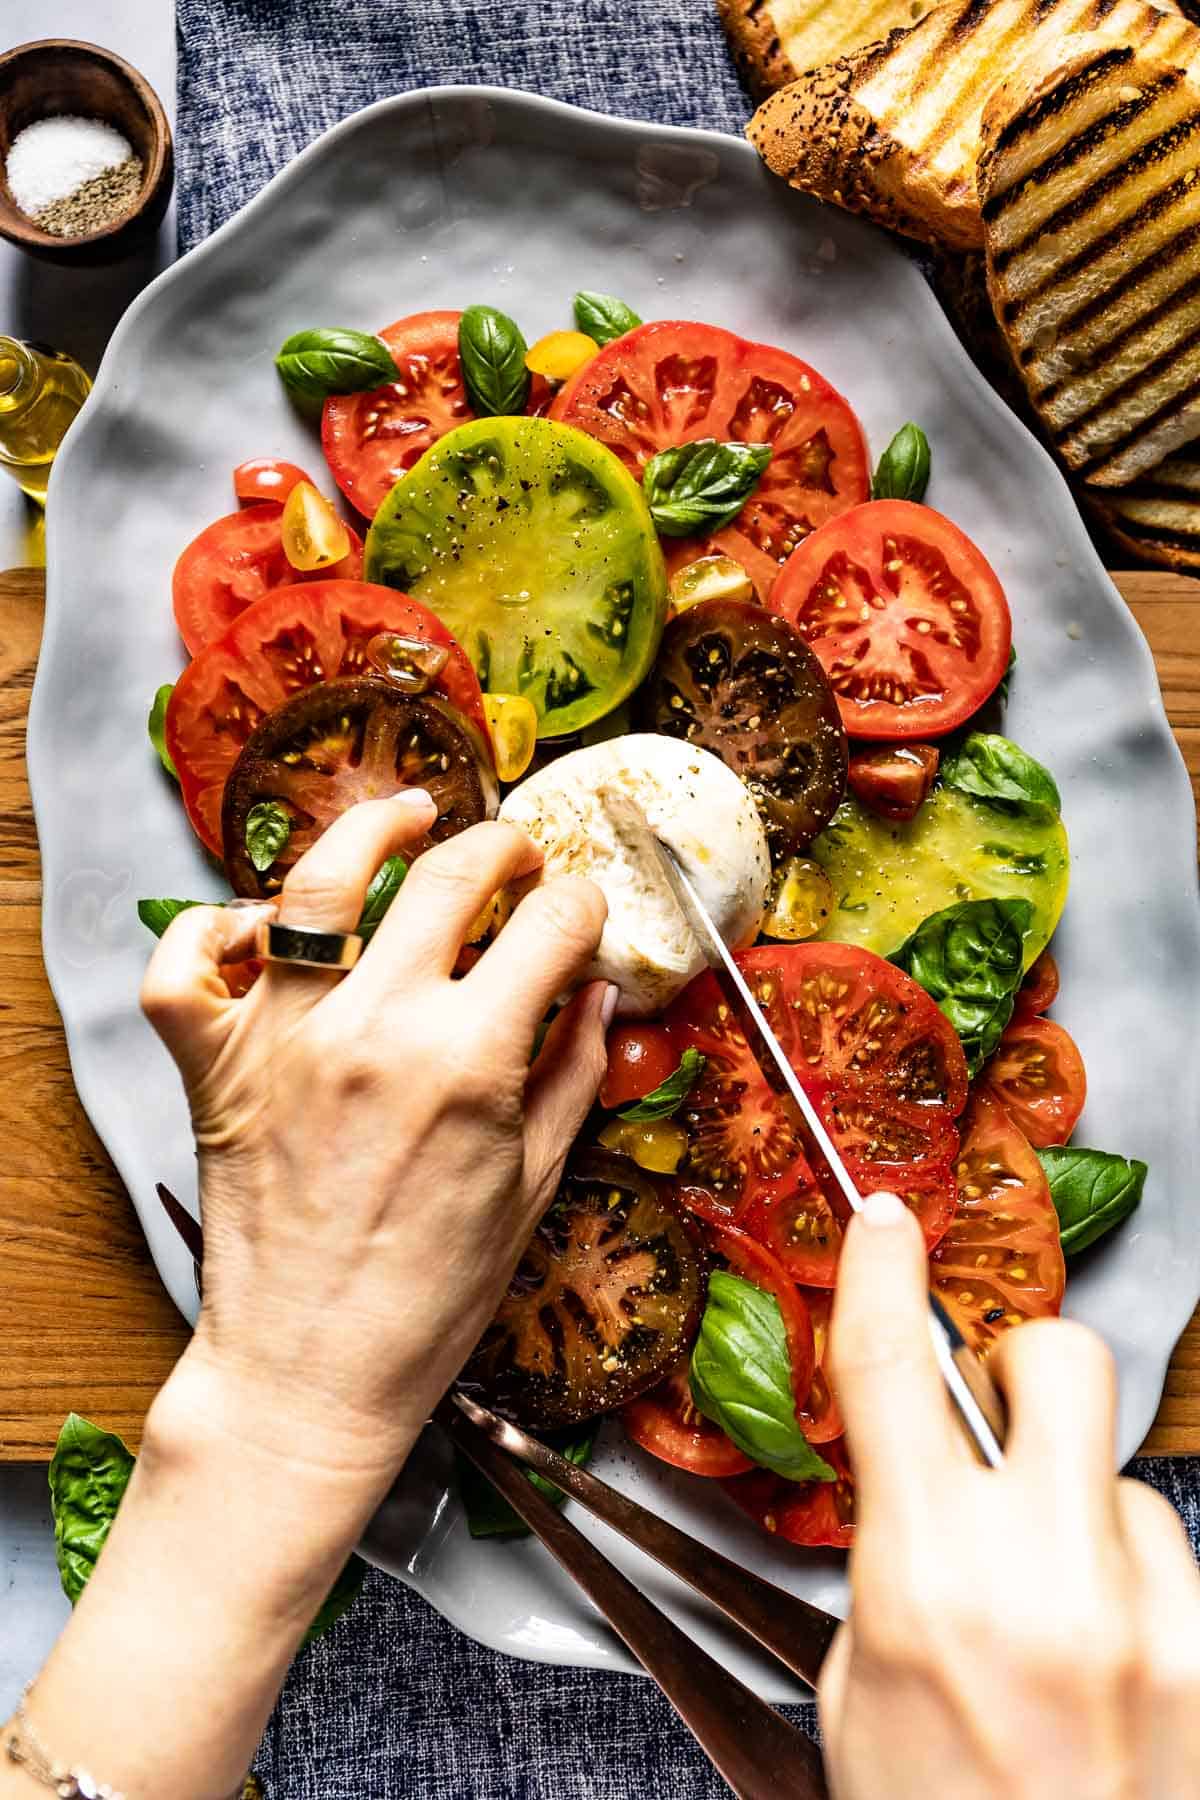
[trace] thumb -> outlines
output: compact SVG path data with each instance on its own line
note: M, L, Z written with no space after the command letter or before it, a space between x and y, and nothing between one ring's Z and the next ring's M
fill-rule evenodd
M594 1101L606 1066L605 1036L619 994L615 985L598 980L579 990L556 1017L527 1078L525 1094L525 1189L537 1216L545 1206L559 1178L568 1150Z

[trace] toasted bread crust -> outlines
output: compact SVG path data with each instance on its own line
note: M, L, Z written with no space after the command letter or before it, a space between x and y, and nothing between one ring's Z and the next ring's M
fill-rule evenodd
M800 71L792 64L775 21L769 0L717 0L717 10L737 66L752 94L758 99L795 79Z
M1184 456L1163 462L1147 476L1127 488L1103 494L1094 489L1076 489L1080 499L1117 545L1140 560L1165 568L1200 569L1200 461Z
M764 97L805 72L881 39L897 27L908 27L930 10L933 0L717 0L717 9L739 69L755 97Z

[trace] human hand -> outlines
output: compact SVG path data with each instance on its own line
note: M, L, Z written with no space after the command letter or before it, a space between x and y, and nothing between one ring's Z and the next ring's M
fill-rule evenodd
M555 997L573 984L595 951L606 912L601 892L576 877L535 887L465 979L449 978L468 928L497 888L537 873L542 853L514 826L487 822L439 845L417 860L360 962L345 978L269 963L245 999L229 999L218 966L251 954L257 925L276 909L192 908L173 921L147 971L142 1005L179 1066L189 1098L199 1157L205 1253L203 1306L189 1358L246 1400L240 1415L287 1434L305 1458L391 1476L482 1332L557 1181L566 1152L593 1099L605 1066L604 1034L614 990L592 983L557 1017L538 1059L528 1066L536 1028ZM420 791L351 808L287 875L277 915L315 930L352 931L376 868L429 830L434 807Z
M919 1230L900 1202L882 1195L851 1225L840 1266L830 1349L857 1479L858 1528L851 1564L852 1615L834 1641L818 1693L834 1800L899 1800L950 1791L959 1800L1178 1800L1200 1794L1200 1580L1181 1524L1166 1501L1138 1481L1114 1480L1115 1379L1111 1358L1099 1339L1081 1326L1054 1320L1023 1325L1000 1341L989 1365L1007 1396L1010 1423L1004 1467L994 1472L976 1464L949 1407L932 1352L927 1309L927 1263Z

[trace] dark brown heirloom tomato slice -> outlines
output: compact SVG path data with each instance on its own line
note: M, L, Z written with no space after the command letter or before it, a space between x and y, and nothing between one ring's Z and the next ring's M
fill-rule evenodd
M429 834L405 854L411 856L483 819L487 807L472 739L451 711L433 701L406 695L377 677L320 683L301 692L266 716L249 737L226 782L222 812L225 869L237 895L264 898L278 893L287 871L337 817L358 801L388 796L414 786L427 789L439 810ZM291 834L278 859L263 873L255 868L246 845L246 823L252 808L261 802L277 802L291 818Z
M837 1481L797 1483L762 1469L721 1482L725 1491L746 1514L768 1532L803 1547L849 1548L854 1538L854 1482L843 1439L822 1442L818 1453L837 1471Z
M716 754L745 782L759 809L775 860L806 846L835 813L844 792L847 750L838 707L819 661L787 622L750 603L711 599L688 609L667 625L652 672L638 696L643 727L696 744Z
M859 801L870 810L886 819L903 823L913 820L931 789L939 764L939 751L934 745L914 743L880 746L850 755L847 777L848 786Z
M831 518L866 499L869 487L866 448L859 424L847 403L816 370L785 350L753 342L715 326L683 321L656 321L616 338L567 382L552 404L551 416L600 438L636 472L662 448L702 438L771 444L773 457L736 521L712 535L672 541L665 549L672 572L704 555L723 551L748 570L760 598L765 600L783 562L805 536Z
M695 1335L706 1290L705 1259L692 1234L669 1202L670 1189L621 1157L590 1150L569 1159L556 1200L541 1220L493 1319L461 1374L461 1381L499 1411L526 1425L549 1428L578 1422L620 1406L659 1382L671 1371Z
M1044 1171L1033 1149L1002 1104L985 1091L975 1091L962 1122L962 1144L955 1167L959 1203L950 1227L931 1259L931 1285L976 1351L984 1352L1004 1330L1031 1318L1058 1314L1066 1281L1057 1217Z
M788 561L771 593L770 606L795 624L825 666L851 738L911 740L943 735L968 718L996 688L1008 663L1012 624L1001 584L981 552L955 525L928 507L901 500L879 500L852 509L812 534Z

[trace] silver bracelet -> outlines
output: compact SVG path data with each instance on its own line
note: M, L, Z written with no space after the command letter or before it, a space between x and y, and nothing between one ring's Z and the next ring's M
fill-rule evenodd
M28 1775L42 1786L50 1789L62 1800L126 1800L122 1792L108 1783L98 1782L82 1767L71 1769L52 1760L29 1719L26 1702L33 1684L29 1682L17 1703L13 1722L6 1735L5 1747L9 1762L23 1767ZM246 1796L261 1795L262 1790L254 1777L250 1776L228 1800L246 1800Z

